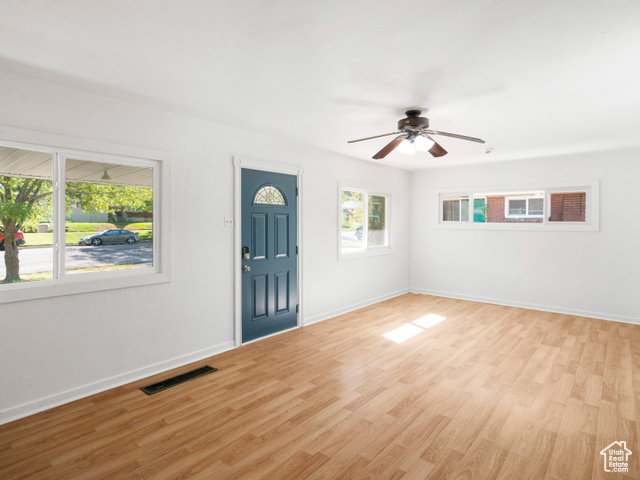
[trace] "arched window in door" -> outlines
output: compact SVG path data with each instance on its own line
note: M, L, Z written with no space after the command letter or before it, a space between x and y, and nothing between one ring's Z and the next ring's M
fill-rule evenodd
M258 204L263 205L286 205L286 201L283 194L277 187L267 185L262 187L258 190L254 196L253 203L254 205Z

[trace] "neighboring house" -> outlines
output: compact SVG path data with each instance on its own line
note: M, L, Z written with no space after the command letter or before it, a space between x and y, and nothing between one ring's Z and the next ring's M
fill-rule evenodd
M542 195L536 194L517 194L505 196L486 196L487 213L485 222L493 223L522 222L527 223L542 223L544 212L544 199Z
M71 206L71 214L66 216L66 220L74 222L105 223L109 221L109 213L100 213L94 214L85 212L78 206Z
M570 193L554 193L550 194L550 221L557 221L574 222L572 221L584 222L586 214L586 192L572 192Z
M115 214L109 212L109 221L113 223L120 223L127 222L131 223L138 222L153 222L153 216L152 212L136 211L119 211L121 210L115 212Z
M498 195L492 194L473 195L473 223L542 223L545 212L545 201L544 192L528 192L526 193L514 193ZM549 193L549 214L548 221L555 222L584 222L586 217L586 193L582 191L568 192ZM451 197L443 199L443 221L465 221L469 218L468 214L469 196L463 197Z
M135 211L117 211L115 213L91 213L85 212L78 206L71 206L71 214L66 216L66 220L74 222L106 223L143 222L151 222L153 216L151 212Z
M486 196L486 222L493 223L522 222L527 223L542 223L544 214L544 197L542 193L515 194L506 196ZM571 192L567 193L549 193L550 202L549 221L561 221L568 222L575 221L584 222L586 210L586 192Z

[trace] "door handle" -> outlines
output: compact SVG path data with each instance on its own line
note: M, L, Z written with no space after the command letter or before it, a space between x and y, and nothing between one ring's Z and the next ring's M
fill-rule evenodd
M251 270L250 266L246 265L244 266L243 267L243 271L245 272L249 272Z

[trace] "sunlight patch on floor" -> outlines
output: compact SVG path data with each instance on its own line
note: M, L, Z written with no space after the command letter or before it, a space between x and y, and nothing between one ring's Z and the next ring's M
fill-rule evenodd
M408 323L383 335L385 337L399 344L412 337L424 331L423 329L414 325Z
M427 329L441 322L447 318L436 314L431 313L409 323L405 324L383 335L385 337L399 344L423 332Z
M431 327L437 324L446 319L446 318L433 313L431 313L412 322L412 323L426 329Z

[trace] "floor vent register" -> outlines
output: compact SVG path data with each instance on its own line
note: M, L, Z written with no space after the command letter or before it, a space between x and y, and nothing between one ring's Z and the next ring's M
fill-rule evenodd
M140 388L145 393L148 395L152 395L194 379L213 372L217 371L218 369L207 365L191 371L172 377L150 385Z

